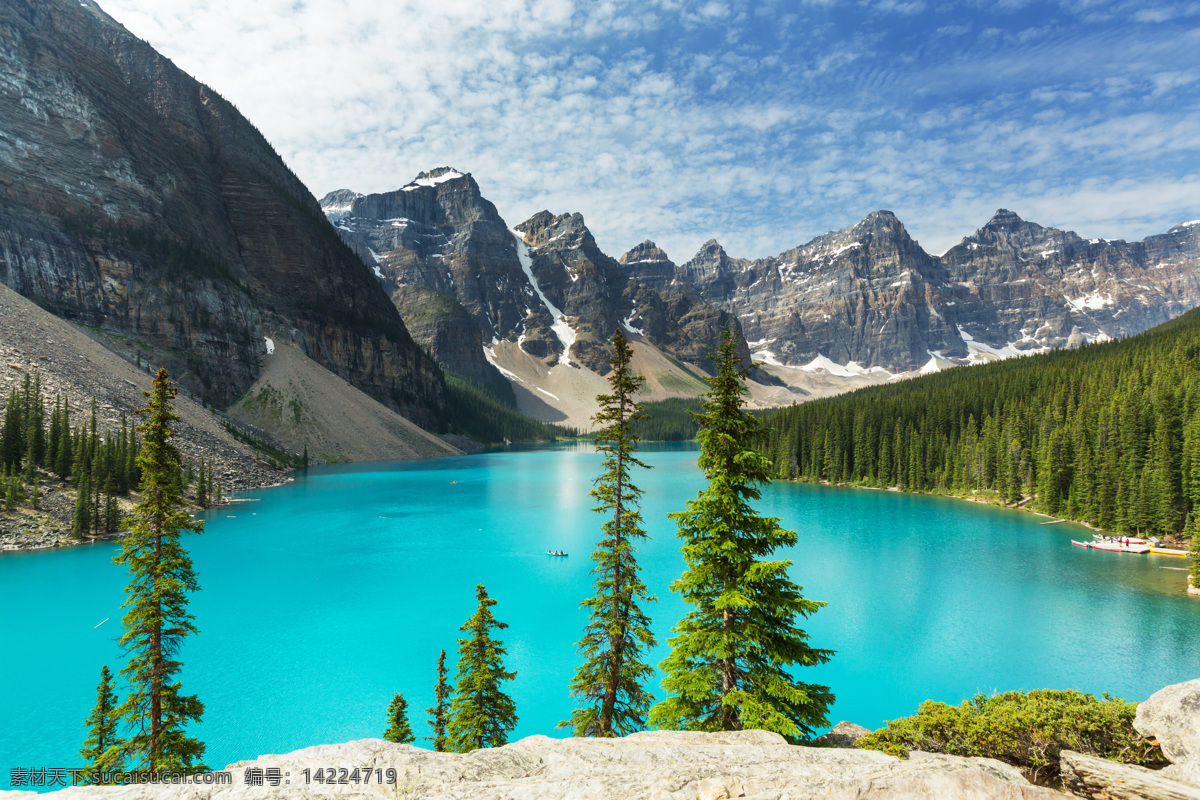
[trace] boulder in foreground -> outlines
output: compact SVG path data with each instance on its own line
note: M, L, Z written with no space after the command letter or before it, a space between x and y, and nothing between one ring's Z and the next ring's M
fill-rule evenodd
M286 755L270 755L231 765L232 785L134 786L107 788L74 787L49 795L62 800L193 800L282 797L406 798L538 800L601 799L643 800L748 798L802 800L913 800L931 798L1046 800L1062 796L1026 782L1017 770L994 760L923 754L906 761L872 751L791 746L778 734L757 731L705 733L659 731L638 733L621 739L557 739L535 735L503 747L464 754L443 754L374 739L306 748ZM304 775L332 769L372 773L372 783L304 784ZM247 771L278 769L289 783L278 787L246 785ZM375 781L375 770L395 769L396 785Z

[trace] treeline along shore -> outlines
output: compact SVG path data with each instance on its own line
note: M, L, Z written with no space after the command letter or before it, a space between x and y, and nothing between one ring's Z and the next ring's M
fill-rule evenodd
M1194 311L1130 339L954 370L766 413L769 435L761 442L778 478L987 498L1121 533L1162 538L1179 544L1194 535L1200 510L1200 311Z

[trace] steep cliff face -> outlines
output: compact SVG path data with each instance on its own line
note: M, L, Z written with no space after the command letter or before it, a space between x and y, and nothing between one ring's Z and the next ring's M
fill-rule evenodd
M957 320L968 336L1002 346L1011 342L1018 349L1072 346L1086 342L1134 335L1195 307L1200 301L1200 225L1193 223L1174 227L1165 234L1132 243L1121 240L1083 239L1073 232L1041 227L1001 208L987 224L941 257L951 283L950 302L957 302Z
M371 271L348 250L322 215L320 207L253 126L228 103L122 28L89 0L11 0L0 6L0 280L59 315L120 334L212 404L225 406L241 395L261 372L265 336L290 338L313 360L416 421L431 425L441 413L444 391L438 367L416 347Z
M555 215L543 210L511 230L469 175L445 166L423 174L397 191L368 196L342 189L322 197L321 206L347 243L372 265L419 343L446 368L486 383L499 375L485 359L485 349L507 340L551 368L561 363L607 374L611 337L616 330L640 337L678 358L705 366L708 348L717 342L724 324L737 325L733 316L673 287L655 288L630 279L619 263L600 250L580 214ZM477 333L471 334L460 308L474 323Z
M484 358L483 342L516 337L528 329L537 338L548 335L551 322L546 313L536 314L530 288L517 253L517 240L470 175L445 167L421 173L414 181L393 192L362 195L344 189L327 194L320 204L344 240L370 264L420 344L446 368L489 385L501 377Z
M653 243L644 243L621 259L627 274L647 285L677 288L689 297L714 304L736 314L757 358L768 363L857 375L884 370L897 373L975 362L1132 335L1200 304L1200 226L1189 222L1135 244L1117 240L1085 240L1075 234L1029 223L1002 209L984 227L939 258L925 252L890 211L874 212L857 225L819 237L780 256L754 260L731 258L715 240L705 244L691 261L673 268Z

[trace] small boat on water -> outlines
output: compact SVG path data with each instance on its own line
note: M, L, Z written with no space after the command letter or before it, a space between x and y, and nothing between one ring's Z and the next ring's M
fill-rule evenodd
M1143 538L1127 537L1123 536L1113 537L1106 537L1100 534L1093 534L1094 540L1104 542L1113 542L1121 544L1138 545L1144 545L1149 544L1148 540Z
M1087 549L1093 545L1088 542L1082 542L1075 540L1071 540L1072 545L1075 546Z
M1174 556L1177 557L1187 557L1189 551L1151 546L1150 549L1150 553L1154 554Z
M1150 547L1145 544L1125 544L1117 542L1107 541L1098 541L1091 543L1091 547L1096 550L1142 554L1150 552Z
M569 555L566 551L547 551L546 555L553 556L565 557Z

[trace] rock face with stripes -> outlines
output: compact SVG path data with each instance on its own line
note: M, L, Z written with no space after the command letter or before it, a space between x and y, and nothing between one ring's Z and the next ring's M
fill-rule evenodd
M675 266L649 241L621 258L628 275L651 287L676 286L689 296L736 314L757 357L769 363L858 374L874 369L900 373L989 360L1122 337L1141 332L1200 304L1200 221L1183 223L1141 242L1081 238L1072 232L1043 227L1002 208L987 224L940 257L926 253L891 212L878 210L850 228L825 234L778 256L752 260L730 257L716 241L708 241L690 261Z
M642 339L681 360L707 367L707 350L719 340L723 325L738 326L734 317L699 298L686 297L677 288L661 290L631 279L618 262L600 250L580 214L553 215L546 210L510 228L470 174L443 167L424 172L396 191L364 196L349 190L332 191L321 200L322 208L348 245L371 264L417 339L444 368L487 384L498 377L485 361L485 349L502 340L514 342L526 353L552 366L561 363L607 374L613 332Z
M261 372L267 336L292 341L318 363L418 423L430 425L444 412L444 386L438 366L416 346L370 269L344 245L315 200L257 130L226 101L125 30L90 0L11 0L0 8L0 280L54 313L102 330L118 353L166 368L187 388L213 405L224 407L240 396Z

